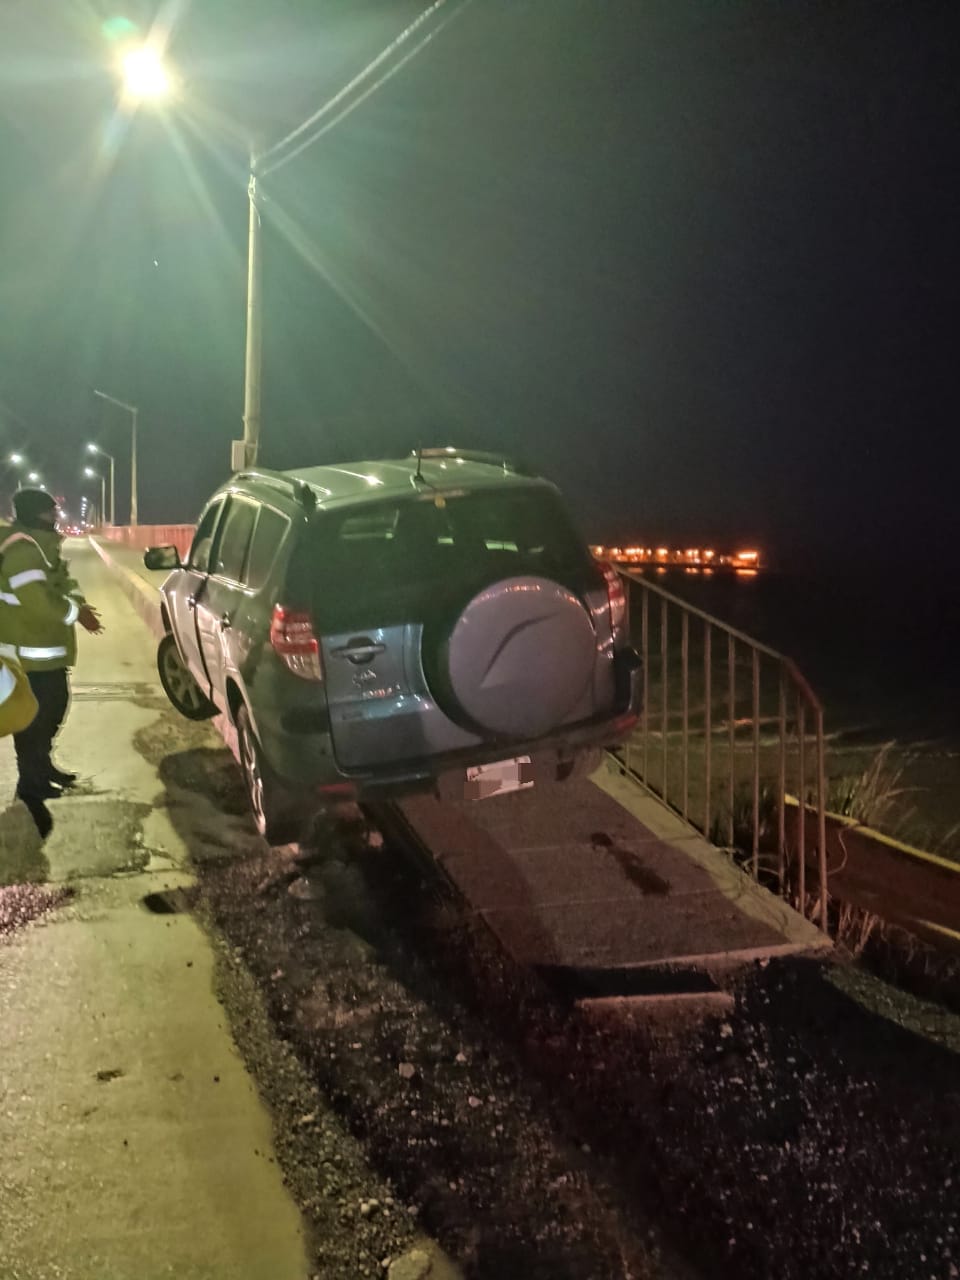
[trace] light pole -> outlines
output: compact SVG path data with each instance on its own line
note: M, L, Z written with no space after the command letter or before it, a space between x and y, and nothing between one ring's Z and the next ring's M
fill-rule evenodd
M261 407L262 326L261 261L261 220L257 200L257 156L251 148L248 188L248 262L243 426L243 438L241 442L235 442L231 461L233 470L237 471L257 465L259 448Z
M130 523L131 527L136 527L138 523L138 488L137 465L137 441L138 411L137 407L114 397L102 391L94 389L94 395L130 413L132 422L131 439L131 484ZM115 518L115 511L111 515Z
M243 439L232 443L231 464L235 472L256 465L259 451L261 412L261 372L262 362L261 219L258 205L257 150L251 146L248 186L248 257L243 422ZM165 65L162 48L153 43L127 48L119 62L123 100L129 106L161 102L175 96L177 88L176 78ZM130 524L137 524L132 515Z
M105 520L106 502L106 482L104 474L100 473L89 467L84 467L84 475L89 478L99 479L101 488L100 523L103 524Z
M115 491L115 457L96 444L91 442L87 446L87 451L91 453L98 454L108 459L110 466L110 524L115 526L116 522Z

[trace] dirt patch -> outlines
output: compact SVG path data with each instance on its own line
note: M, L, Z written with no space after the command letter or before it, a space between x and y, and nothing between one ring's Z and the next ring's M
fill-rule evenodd
M49 890L33 884L0 887L0 938L7 937L67 901L73 895L70 890L63 888Z

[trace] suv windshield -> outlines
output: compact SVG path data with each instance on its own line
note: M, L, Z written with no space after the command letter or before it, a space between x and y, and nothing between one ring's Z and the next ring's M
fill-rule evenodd
M589 553L551 489L533 487L475 491L461 494L426 494L320 515L315 524L296 575L308 595L318 623L326 633L423 620L455 599L467 597L489 582L516 575L532 574L550 577L578 592L595 583L596 571Z

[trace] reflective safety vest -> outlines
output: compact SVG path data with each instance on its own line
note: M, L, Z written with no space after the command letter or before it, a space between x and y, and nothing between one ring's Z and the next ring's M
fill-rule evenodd
M60 536L53 532L30 530L16 524L0 531L0 656L16 658L25 671L50 670L72 666L77 658L75 626L83 600L79 587L69 576L67 565L59 556Z

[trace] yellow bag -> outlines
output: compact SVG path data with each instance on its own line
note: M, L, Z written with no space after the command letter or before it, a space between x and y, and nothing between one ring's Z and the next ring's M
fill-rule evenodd
M0 655L0 737L21 732L32 723L38 712L38 704L26 674L16 659Z

